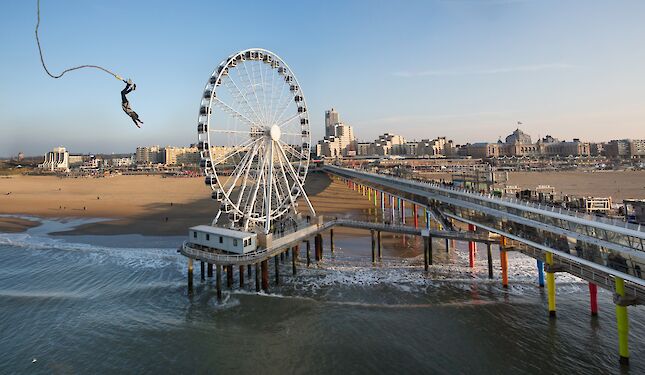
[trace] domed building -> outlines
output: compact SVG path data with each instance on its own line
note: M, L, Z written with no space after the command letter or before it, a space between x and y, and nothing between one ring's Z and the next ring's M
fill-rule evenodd
M531 144L532 142L530 135L527 134L518 128L515 131L505 138L505 143L510 144L514 143L527 144Z

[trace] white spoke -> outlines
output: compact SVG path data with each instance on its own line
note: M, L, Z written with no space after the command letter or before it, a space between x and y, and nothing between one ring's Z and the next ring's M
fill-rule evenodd
M250 136L251 132L250 131L238 130L217 129L214 129L210 131L216 133L234 133L245 134L249 134ZM283 132L282 134L284 134Z
M290 122L299 117L300 117L301 113L300 113L295 114L295 115L279 124L277 125L281 128L286 124Z
M241 152L245 151L249 147L258 141L260 139L249 139L242 144L235 150L212 162L213 166L214 167L222 163L227 160L233 156L238 154Z
M299 159L299 161L307 158L307 155L300 152L299 152L290 145L282 141L279 141L283 147L284 146L291 155Z
M291 205L294 209L295 212L295 200L291 193L292 189L290 183L289 185L289 180L285 171L284 164L282 160L283 159L279 157L280 168L282 173L284 183L286 184L287 190L287 194L288 194Z
M230 78L224 82L231 82L237 90L240 96L238 96L236 97L232 92L231 95L238 101L238 105L242 103L239 101L239 97L241 96L244 100L246 102L247 106L253 113L255 117L258 122L261 122L261 119L255 110L251 105L246 96L240 89L239 87L233 79L230 73L229 72L228 78Z
M278 144L278 148L280 153L287 162L287 167L299 188L302 195L310 209L311 213L315 215L315 211L307 195L301 182L299 177L293 168L287 157L285 152L281 144Z
M258 105L258 111L260 111L260 105L256 90L255 89L255 76L254 74L252 79L250 73L249 75L247 64L245 61L242 65L243 65L248 79L249 85L253 92L256 102ZM260 122L266 123L266 119L262 115L262 121ZM253 71L252 66L251 69Z
M265 199L266 210L265 234L270 232L271 217L272 209L271 211L272 191L273 185L272 187L274 160L274 140L269 140L268 160L269 166L267 174L267 184L266 182L267 190Z
M241 113L222 101L218 98L214 98L214 100L222 106L224 110L230 114L234 117L239 117L244 120L248 123L253 126L257 126L257 124Z

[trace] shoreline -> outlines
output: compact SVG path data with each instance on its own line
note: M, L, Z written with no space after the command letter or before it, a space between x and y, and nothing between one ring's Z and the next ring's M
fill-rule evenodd
M18 217L0 217L0 233L23 233L32 228L40 226L41 222Z

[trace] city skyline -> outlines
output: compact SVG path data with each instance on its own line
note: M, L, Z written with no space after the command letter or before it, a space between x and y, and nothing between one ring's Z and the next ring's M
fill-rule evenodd
M58 81L47 78L40 67L33 35L35 5L30 2L3 4L0 19L8 58L0 60L5 90L0 91L0 118L4 135L0 140L0 156L10 156L20 151L36 156L59 144L83 152L126 152L144 144L194 144L199 95L207 77L220 60L240 48L263 45L288 59L302 84L311 112L312 141L324 137L323 110L335 107L361 140L369 140L389 131L413 140L444 135L458 143L492 141L508 133L517 121L523 121L522 129L536 138L549 134L562 139L580 138L592 142L626 138L645 138L645 113L640 104L645 98L644 52L637 44L645 35L639 21L645 4L633 2L544 2L528 1L440 1L407 3L405 12L392 12L387 2L332 2L304 7L295 3L234 5L228 4L155 2L155 12L149 12L150 3L131 4L117 1L108 5L70 1L61 3L43 2L42 40L47 61L55 71L79 63L101 63L136 81L139 89L130 98L146 123L141 131L131 126L117 102L121 83L95 72L74 73ZM261 21L230 32L241 17L273 19L269 33ZM214 27L220 37L217 43L203 44L203 35ZM223 15L213 24L195 19L193 14L215 14Z

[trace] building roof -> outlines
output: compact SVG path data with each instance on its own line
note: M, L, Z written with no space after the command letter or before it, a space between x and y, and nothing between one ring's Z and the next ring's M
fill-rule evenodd
M238 230L235 230L227 228L216 227L208 225L200 225L189 228L190 230L202 232L229 237L241 239L247 238L251 236L256 236L256 233L250 232L246 232Z

